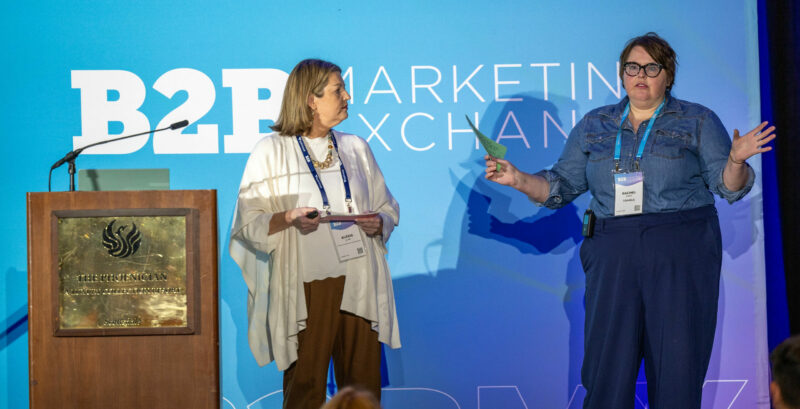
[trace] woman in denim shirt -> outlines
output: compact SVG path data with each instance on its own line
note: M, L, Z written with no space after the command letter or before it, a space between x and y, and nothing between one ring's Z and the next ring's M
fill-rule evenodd
M586 191L593 193L590 208L597 217L593 235L584 241L579 252L586 276L585 353L581 380L587 391L584 408L612 409L633 408L635 383L640 363L644 357L650 408L700 408L702 388L710 357L715 330L722 252L719 225L712 192L731 202L741 199L752 187L755 173L745 161L752 156L772 149L764 145L776 137L766 121L741 137L735 129L732 142L718 117L707 107L673 98L669 92L675 82L676 54L669 44L653 32L630 40L620 55L620 73L627 95L619 104L601 107L588 113L572 130L562 155L552 169L530 174L520 171L507 161L486 156L487 179L512 187L528 195L535 203L551 208L560 208Z

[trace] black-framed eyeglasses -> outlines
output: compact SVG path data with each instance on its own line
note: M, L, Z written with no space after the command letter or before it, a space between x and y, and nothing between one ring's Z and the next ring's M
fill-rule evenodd
M623 67L626 74L630 76L635 76L639 75L640 70L644 69L646 76L653 78L657 77L663 69L663 65L656 63L649 63L645 65L641 65L637 63L633 62L626 62Z

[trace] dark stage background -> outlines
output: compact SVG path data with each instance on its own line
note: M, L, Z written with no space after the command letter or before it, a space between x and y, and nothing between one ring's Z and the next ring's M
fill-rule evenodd
M762 113L763 119L776 124L778 137L773 143L774 153L762 155L764 194L764 213L769 341L771 349L791 334L800 334L800 274L800 235L797 230L800 225L798 206L800 187L800 104L800 2L793 0L759 0L759 33L760 41Z

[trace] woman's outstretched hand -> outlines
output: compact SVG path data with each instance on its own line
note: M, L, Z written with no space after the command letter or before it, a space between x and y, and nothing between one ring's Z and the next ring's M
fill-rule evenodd
M769 122L765 121L750 131L740 137L738 129L734 129L733 139L729 159L736 164L741 164L752 156L771 150L772 148L764 145L773 140L777 136L773 133L776 127L772 126L766 128Z
M518 186L520 177L520 172L516 167L507 160L495 158L485 154L486 168L486 179L490 180L503 185L514 187ZM498 164L500 165L498 170Z
M509 186L525 194L537 202L544 202L547 198L549 194L549 182L541 176L533 174L529 174L519 170L511 163L507 160L495 158L487 155L484 158L486 162L486 179L504 185Z

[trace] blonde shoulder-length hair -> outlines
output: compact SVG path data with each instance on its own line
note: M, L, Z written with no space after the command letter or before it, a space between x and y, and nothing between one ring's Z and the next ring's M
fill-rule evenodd
M298 63L293 69L288 78L285 88L279 116L277 120L271 129L283 136L292 136L305 134L312 128L313 114L308 102L309 96L313 94L318 97L322 97L330 73L341 73L340 67L330 62L317 59L307 59Z

